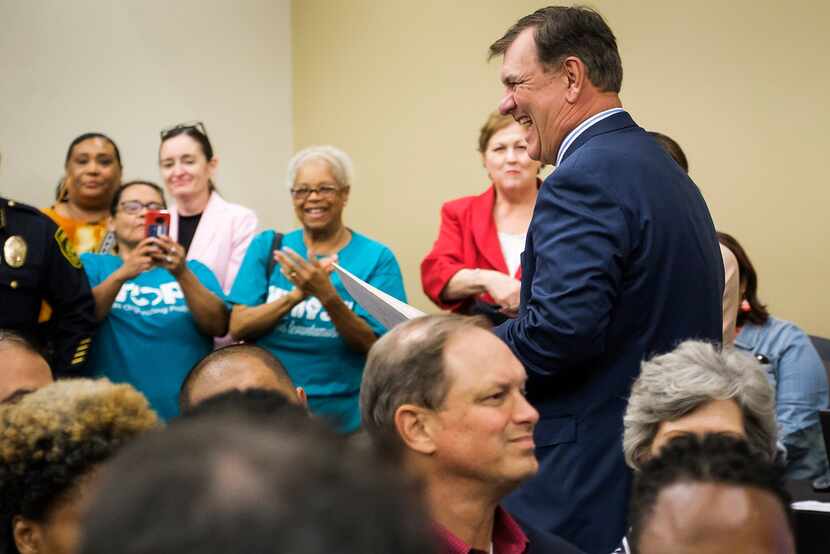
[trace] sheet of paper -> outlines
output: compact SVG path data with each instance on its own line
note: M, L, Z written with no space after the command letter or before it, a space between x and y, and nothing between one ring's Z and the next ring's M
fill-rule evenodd
M334 264L334 268L348 292L364 309L388 329L403 322L427 314L407 304L376 288L355 276L337 264Z
M793 502L792 505L793 509L798 510L810 511L823 512L830 512L830 502L824 502L812 500L808 500L804 501Z

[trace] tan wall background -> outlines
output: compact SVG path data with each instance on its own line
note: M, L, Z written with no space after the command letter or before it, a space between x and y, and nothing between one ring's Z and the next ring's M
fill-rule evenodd
M603 13L618 38L625 72L622 94L624 104L641 126L666 132L680 142L690 160L692 177L703 191L718 227L735 235L744 245L758 269L761 295L776 316L794 320L811 333L830 336L830 302L825 291L830 270L830 198L824 161L829 150L830 48L830 3L823 0L781 2L752 0L676 2L661 0L604 0L592 4ZM419 263L436 238L441 202L480 191L488 184L475 147L478 128L500 97L497 62L486 63L486 49L512 22L543 4L526 1L467 0L406 2L393 0L294 0L292 4L294 103L294 140L297 148L319 143L338 144L354 157L357 177L347 212L347 224L391 246L401 262L411 303L423 309L435 310L420 290Z
M159 178L156 161L159 128L190 119L204 120L221 161L218 183L226 198L255 208L264 226L293 226L282 176L294 142L298 148L317 143L335 143L354 155L358 179L347 212L348 224L392 246L401 261L411 302L423 309L434 309L420 291L418 264L437 234L439 207L448 199L481 191L488 183L475 148L478 127L499 99L498 62L486 63L486 47L516 19L541 5L527 1L470 0L405 2L398 0L199 0L122 2L35 0L0 0L0 193L40 206L50 203L68 142L81 132L96 129L112 135L123 151L126 178ZM683 145L718 226L742 240L759 270L761 294L776 315L796 321L811 332L830 336L830 302L823 290L830 271L830 228L826 216L830 202L823 161L830 144L824 133L830 128L829 3L825 1L712 1L609 0L594 2L617 34L625 70L622 99L641 126L666 131Z
M71 0L0 0L0 189L0 193L37 206L51 204L56 183L61 176L66 149L73 138L86 131L101 130L117 142L123 155L125 179L141 178L159 181L157 160L160 128L190 120L203 120L220 161L217 185L228 200L255 208L262 224L287 226L292 214L283 188L284 170L292 149L290 0L143 0L131 1Z

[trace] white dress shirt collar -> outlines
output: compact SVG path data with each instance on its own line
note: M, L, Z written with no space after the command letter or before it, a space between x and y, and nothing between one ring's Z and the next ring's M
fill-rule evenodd
M617 113L625 111L622 107L618 107L602 111L590 117L582 122L567 135L561 144L556 159L556 166L559 166L567 150L580 135L591 126Z

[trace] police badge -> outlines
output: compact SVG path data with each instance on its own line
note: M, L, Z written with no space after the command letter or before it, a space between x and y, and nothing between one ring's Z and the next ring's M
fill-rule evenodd
M13 235L6 240L3 247L3 253L6 263L13 268L19 268L23 266L27 258L28 246L25 240L20 235Z

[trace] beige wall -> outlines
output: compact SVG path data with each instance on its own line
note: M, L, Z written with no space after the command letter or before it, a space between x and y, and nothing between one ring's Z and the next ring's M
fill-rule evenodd
M159 180L157 158L160 128L195 118L204 121L220 162L217 184L228 200L255 208L264 224L287 226L291 216L282 185L285 166L292 149L290 19L290 0L139 0L135 1L83 0L0 0L0 173L0 193L39 206L50 204L69 142L82 131L99 130L109 134L121 147L125 168L124 177Z
M822 0L785 2L744 0L679 2L607 0L592 2L606 17L617 37L624 65L623 103L642 126L667 132L682 144L690 160L692 177L701 186L718 227L739 237L752 257L760 276L760 293L776 315L796 321L810 332L830 336L830 302L825 291L830 269L830 196L823 162L828 151L830 70L828 66L830 3ZM485 63L487 46L519 17L541 6L538 2L477 0L403 2L390 0L295 0L292 4L294 64L294 141L298 148L317 143L333 143L353 154L357 177L347 214L348 224L393 247L402 265L410 300L420 308L434 309L420 290L419 263L436 236L441 202L480 191L488 184L475 149L477 130L499 98L498 63Z

